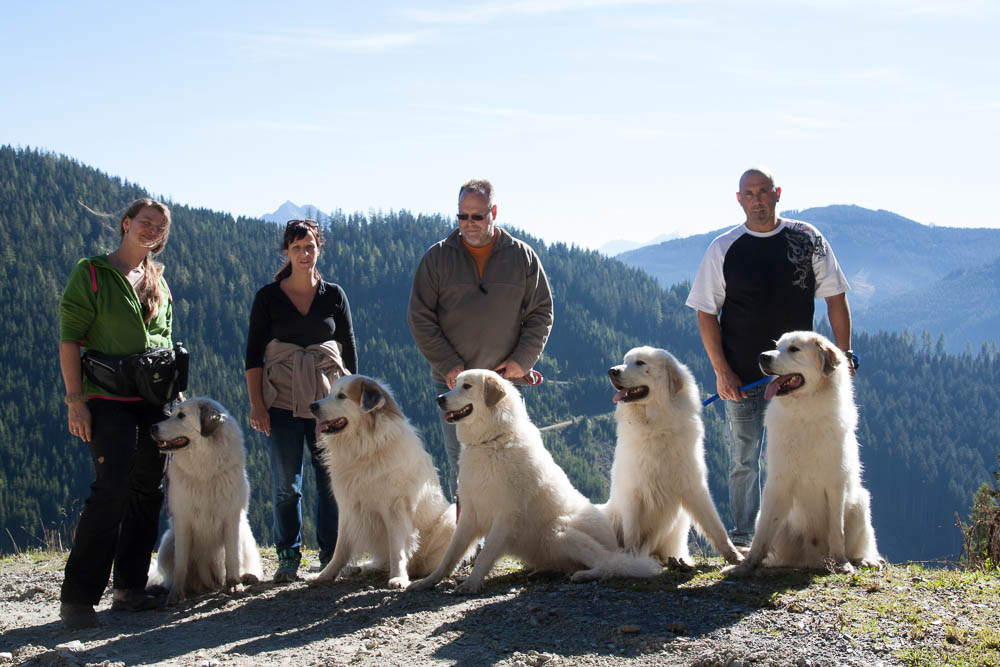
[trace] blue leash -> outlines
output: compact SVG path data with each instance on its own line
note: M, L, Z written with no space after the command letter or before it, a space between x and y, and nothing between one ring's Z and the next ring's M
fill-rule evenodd
M743 386L739 388L741 391L746 390L765 384L771 380L774 376L765 376L757 381ZM719 398L719 395L716 393L702 402L703 407L708 406Z

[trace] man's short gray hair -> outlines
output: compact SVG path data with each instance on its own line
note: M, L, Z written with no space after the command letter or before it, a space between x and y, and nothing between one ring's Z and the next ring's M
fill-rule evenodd
M747 169L741 176L739 181L741 186L744 179L751 174L758 174L768 179L771 184L772 188L777 188L778 186L770 169L762 165L754 165Z
M493 204L493 187L489 181L485 179L471 179L461 186L458 198L460 202L466 194L471 192L483 196L487 201L488 208L492 208Z

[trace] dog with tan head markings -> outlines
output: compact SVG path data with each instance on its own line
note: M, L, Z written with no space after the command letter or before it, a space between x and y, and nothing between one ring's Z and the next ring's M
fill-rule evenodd
M175 605L187 597L224 588L232 589L241 583L247 585L256 584L263 576L260 556L247 519L249 487L245 469L245 452L242 432L233 417L218 403L206 398L190 398L174 408L169 418L152 426L151 433L160 450L171 454L167 468L167 502L170 526L162 538L155 563L151 565L148 585L169 589L168 602Z
M862 486L859 447L856 437L857 414L847 360L844 353L823 336L806 330L783 334L774 349L760 354L759 363L763 373L773 376L764 393L769 402L765 415L767 439L767 475L753 541L745 562L724 571L736 577L749 574L760 565L775 567L830 567L841 572L852 572L855 566L878 567L884 562L879 555L871 522L869 492Z
M437 398L446 420L456 423L461 447L458 484L462 499L461 512L452 542L439 566L426 578L412 583L408 590L428 590L450 574L477 538L486 537L470 576L454 590L457 594L477 593L497 559L504 554L513 555L535 571L560 571L573 573L573 582L609 577L653 577L662 570L653 559L620 552L610 521L574 487L543 445L540 433L530 421L520 396L512 384L491 370L467 370L458 375L454 389Z
M413 577L425 577L441 560L455 530L455 507L445 500L435 468L419 437L399 407L387 386L374 379L359 375L347 375L332 384L328 397L310 405L317 422L318 442L339 510L337 543L330 562L310 584L332 583L340 574L357 570L347 565L366 554L372 559L364 565L372 569L388 570L390 588L405 588Z
M692 522L729 563L739 563L743 558L731 542L718 515L709 491L703 444L704 432L697 386L691 372L666 350L639 346L626 353L623 364L609 368L610 381L616 391L614 398L618 437L612 469L609 501L603 508L615 528L620 544L629 551L651 555L667 565L691 567L688 542Z

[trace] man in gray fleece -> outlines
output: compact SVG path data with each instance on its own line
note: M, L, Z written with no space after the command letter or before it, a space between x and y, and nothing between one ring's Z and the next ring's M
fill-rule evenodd
M439 394L453 388L458 374L467 369L492 369L516 384L527 384L525 377L541 354L553 323L553 303L547 279L538 257L531 247L494 224L498 207L494 204L492 184L485 180L472 180L461 186L458 201L458 228L427 250L416 270L408 308L409 325L416 344L431 366L432 376ZM455 425L447 423L442 417L441 421L449 467L449 493L456 498L459 448Z

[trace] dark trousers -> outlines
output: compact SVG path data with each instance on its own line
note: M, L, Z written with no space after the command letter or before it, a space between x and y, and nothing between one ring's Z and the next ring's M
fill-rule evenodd
M303 441L309 450L316 481L316 513L315 526L320 560L325 561L332 557L338 534L338 511L327 469L321 462L315 429L316 423L314 419L295 417L291 411L272 407L269 411L271 430L270 436L272 472L274 484L274 539L277 550L292 549L300 552L302 540L301 494L304 456L303 451Z
M166 418L170 406L158 407L144 401L132 402L92 399L88 404L92 419L92 437L89 447L95 471L95 478L81 514L66 567L61 593L61 602L96 605L102 596L114 566L113 586L117 589L145 588L152 551L158 535L158 520L164 496L161 486L165 460L149 433L151 425Z

